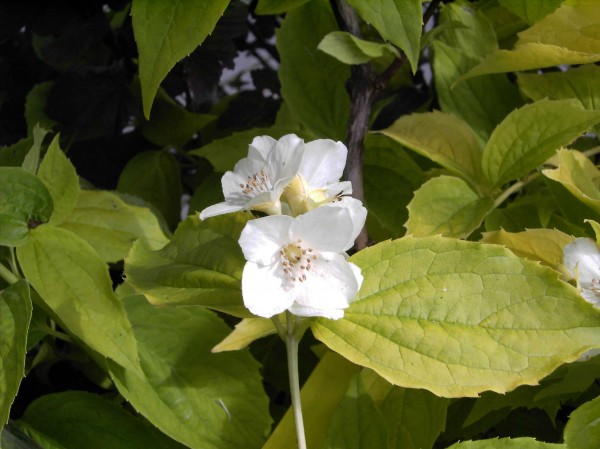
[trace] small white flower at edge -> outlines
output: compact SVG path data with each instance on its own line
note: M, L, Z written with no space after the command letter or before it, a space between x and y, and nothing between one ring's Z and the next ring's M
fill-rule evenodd
M586 238L577 238L574 242L565 246L563 252L563 263L572 276L576 279L578 288L583 298L595 306L600 308L600 251L596 243L592 239Z
M301 163L304 150L304 143L300 138L292 134L281 137L278 141L268 136L255 137L249 148L248 157L240 160L235 166L233 171L226 172L222 178L222 185L225 201L211 206L203 210L200 214L201 219L232 212L252 209L275 215L282 213L280 198L283 191L289 184L297 173Z
M342 207L320 207L294 218L282 215L265 217L249 221L243 230L239 242L247 262L244 268L242 279L242 293L245 306L255 315L268 318L287 310L298 316L320 316L335 319L343 317L344 312L359 291L363 279L359 267L347 261L346 251L351 247L357 234L355 230L362 228L367 213L354 214L362 216L362 223L355 224L349 209Z

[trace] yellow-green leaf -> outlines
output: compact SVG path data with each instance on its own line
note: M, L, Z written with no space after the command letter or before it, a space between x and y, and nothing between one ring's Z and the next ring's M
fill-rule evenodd
M534 384L561 364L576 360L585 351L596 346L600 336L600 312L582 299L575 288L559 280L557 272L534 262L519 258L506 249L498 246L438 237L420 238L406 237L399 240L384 242L356 253L350 260L361 268L364 280L357 299L346 311L343 320L317 319L310 324L316 337L332 349L355 363L371 368L393 384L413 388L424 388L444 397L475 396L485 390L505 392L524 384Z
M363 64L373 59L385 56L399 57L400 55L396 48L388 44L364 40L357 37L347 32L339 31L335 31L326 35L319 44L317 48L342 62L346 64Z
M527 229L526 231L514 233L503 230L483 233L482 241L487 243L504 245L516 254L531 260L537 260L551 267L556 268L558 264L562 263L564 246L572 242L575 238L556 229Z
M465 181L459 178L448 176L439 176L426 182L415 192L414 197L408 206L409 218L405 225L408 233L418 237L423 237L437 234L441 234L447 237L465 238L481 225L485 217L493 208L493 200L488 197L481 197L474 192Z
M276 329L271 319L256 317L245 318L235 325L235 329L220 342L211 349L215 353L219 352L240 350L245 348L254 341L260 338L276 333Z

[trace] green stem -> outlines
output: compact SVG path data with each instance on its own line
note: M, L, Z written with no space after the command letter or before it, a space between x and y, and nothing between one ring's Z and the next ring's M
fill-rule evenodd
M537 173L533 174L523 181L519 181L515 183L508 188L497 197L494 203L494 208L497 208L513 194L519 191L524 187L530 182L540 176Z
M0 277L10 284L13 284L19 281L19 279L12 271L2 264L0 264Z
M298 365L298 353L299 337L296 331L296 323L295 318L291 313L287 312L287 325L286 342L288 365L288 372L290 383L290 389L292 402L298 447L298 449L306 449L306 442L301 404Z

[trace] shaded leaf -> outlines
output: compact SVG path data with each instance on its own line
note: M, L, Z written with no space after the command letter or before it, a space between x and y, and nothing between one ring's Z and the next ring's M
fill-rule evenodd
M599 397L582 405L572 412L565 428L564 435L566 446L570 449L595 449L600 441L600 428L597 423L600 417L600 397Z
M562 444L556 444L541 442L531 438L526 437L524 438L517 438L513 439L509 438L497 439L492 439L476 441L466 441L457 443L449 447L448 449L566 449L566 446Z
M261 15L280 14L289 11L309 1L310 0L259 0L256 9L255 13Z
M21 280L0 292L0 417L0 433L8 419L11 406L25 373L25 360L27 345L27 332L32 314L32 306L27 281Z
M521 0L499 0L500 5L508 9L526 21L527 23L532 24L538 21L558 8L565 0L529 0L525 2Z
M133 447L153 449L180 449L184 448L130 413L118 404L91 393L80 391L68 391L60 393L49 394L38 398L29 405L18 424L26 433L45 447L104 449L128 449Z
M175 2L157 2L149 0L133 0L131 13L133 20L133 27L139 53L139 70L142 92L144 115L149 118L154 98L160 84L167 74L179 60L188 55L211 33L220 17L224 12L229 2L228 0L187 0Z
M190 448L205 449L217 449L260 448L271 423L271 419L268 413L268 399L262 387L258 364L246 350L212 355L211 350L229 331L228 327L212 312L200 307L170 308L157 308L150 304L140 295L123 299L135 331L144 376L111 364L111 375L122 395L142 414L163 432Z
M52 81L45 81L34 86L27 94L25 106L25 116L28 128L28 135L33 135L33 130L36 124L38 124L46 129L53 129L57 122L46 115L45 109L48 95L52 87L53 83Z
M176 159L166 151L147 151L139 154L130 160L121 173L119 178L117 190L139 197L154 205L163 215L170 226L174 228L181 218L181 197L183 192L180 173L181 169Z
M420 0L395 0L391 1L375 0L348 0L349 4L354 8L362 19L373 26L381 35L385 39L404 51L410 63L414 73L417 69L420 50L420 42L422 27L422 8Z
M349 110L349 100L345 84L350 75L350 68L317 49L318 44L327 33L339 29L328 2L324 0L313 0L288 12L277 35L277 48L282 58L278 72L281 83L281 93L293 116L318 137L339 140L345 139Z
M504 392L523 384L533 384L563 363L575 360L584 352L597 344L600 331L600 313L581 298L574 287L559 281L555 271L518 257L501 247L438 237L420 238L408 237L393 241L381 243L356 253L350 260L361 268L364 280L356 301L346 310L344 318L339 320L317 319L310 324L316 337L351 361L370 368L393 384L413 388L424 388L444 397L473 396L485 390Z
M0 167L0 206L0 245L18 246L26 243L30 232L30 228L49 221L53 211L53 203L51 195L41 180L24 169L15 167Z
M220 216L201 221L198 216L190 216L180 224L171 243L157 251L152 251L140 242L136 243L126 259L125 272L129 283L146 296L151 303L158 305L199 305L226 312L233 315L247 317L252 316L243 305L241 293L241 279L245 260L238 243L240 232L251 215L247 212Z

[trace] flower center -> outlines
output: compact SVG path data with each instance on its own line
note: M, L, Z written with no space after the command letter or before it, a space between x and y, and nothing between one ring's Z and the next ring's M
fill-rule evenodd
M280 255L283 267L284 277L293 282L303 282L307 280L307 275L315 271L312 263L318 258L313 249L302 244L302 240L298 239L296 242L285 245L280 251Z
M238 184L244 194L254 196L266 191L272 190L272 186L269 175L264 171L266 170L262 169L253 175L248 177L246 184Z

